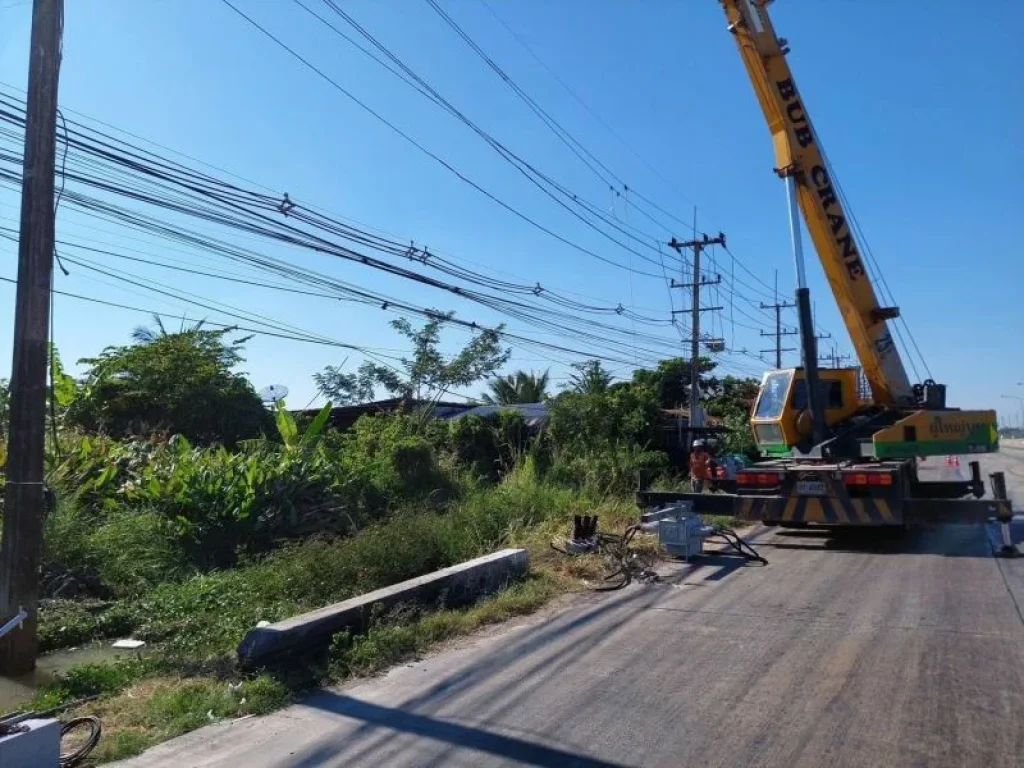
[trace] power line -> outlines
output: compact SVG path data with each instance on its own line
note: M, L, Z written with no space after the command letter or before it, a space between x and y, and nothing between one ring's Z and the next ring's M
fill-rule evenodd
M678 216L657 205L634 188L629 187L625 181L595 156L545 110L494 61L439 5L435 0L425 0L456 33L506 84L515 94L527 104L549 129L570 146L578 156L577 147L598 165L622 187L623 194L630 192L653 207L676 223L691 230L696 239L696 225L685 221ZM506 23L482 0L489 11L548 72L568 92L596 119L628 148L636 156L650 168L657 171L610 128L604 120L585 104L571 88L554 73ZM741 261L739 266L764 287L771 288ZM758 294L764 292L733 276L734 290L736 281ZM587 163L588 167L593 171L618 194L615 186L610 184L607 178ZM659 222L662 227L671 232L671 227ZM735 260L735 255L726 247L726 252ZM773 298L773 294L765 294L765 298ZM675 190L682 198L687 199L681 192ZM749 302L756 308L756 302Z
M577 251L620 269L628 269L627 266L601 255L590 249L578 244L559 234L513 207L465 175L440 156L430 150L342 86L335 80L234 5L228 0L220 0L252 26L333 87L417 149L441 165L458 178L521 220ZM655 273L636 271L636 273L650 277L660 277Z
M637 151L594 110L548 65L535 52L511 26L500 16L486 0L480 0L485 7L498 21L520 44L553 78L576 101L635 157L665 185L682 199L692 206L696 204L674 186L672 182L661 173L658 168ZM683 221L642 195L636 189L630 188L631 192L659 212L674 219L685 227L690 228L690 224ZM696 231L691 229L691 235L696 236Z
M502 69L440 6L436 0L424 0L444 21L505 83L542 121L566 145L605 183L618 193L614 185L610 183L607 177L594 167L594 163L623 187L623 191L633 191L635 195L654 207L677 223L690 228L696 238L696 224L691 225L676 215L659 207L634 189L630 190L627 184L559 123ZM515 36L527 51L544 66L553 77L596 118L610 130L609 126L602 120L528 47L488 5L488 10ZM740 267L763 286L770 287L740 260ZM734 274L733 283L739 282L759 294L763 291L741 280L736 279ZM769 299L774 297L770 294L765 294ZM726 250L735 260L735 255Z
M393 274L423 282L423 275L405 270L392 271L394 267L339 245L318 235L313 237L292 225L268 218L266 211L281 215L282 202L176 165L147 152L147 157L134 156L89 139L77 128L68 131L67 143L74 149L62 178L148 204L153 204L247 233L334 255L342 255L358 263L387 269ZM67 191L66 202L82 211L248 263L256 263L290 277L318 284L324 277L311 275L280 263L252 261L252 254L137 212L122 208L72 189ZM579 323L579 318L567 314L546 321L536 315L537 306L465 291L449 284L430 280L426 283L481 302L490 307L565 336L567 323ZM433 258L423 251L347 228L344 233L376 248L433 264ZM600 357L631 365L606 353L602 355L505 332L505 336L525 345L534 345L587 357ZM608 349L608 331L628 332L590 321L586 324L594 331L572 331L575 335ZM341 226L292 208L284 218L338 232ZM125 187L121 171L104 170L101 177L94 175L101 163L142 176ZM20 177L9 173L2 177L13 186L20 183ZM172 184L179 190L172 196L157 190ZM430 314L421 308L402 306L402 310ZM83 166L78 150L93 158ZM363 292L363 299L378 301L381 297ZM205 200L204 208L195 208L192 200ZM93 176L71 168L91 168ZM18 123L17 115L4 115L11 122ZM559 302L542 289L538 294ZM478 328L475 323L467 323L465 327Z
M295 232L294 227L287 227L288 232L285 236L278 233L269 233L264 229L251 225L242 225L246 231L257 232L274 236L295 244L300 244L318 251L339 255L352 260L410 278L454 292L461 296L486 303L492 302L498 299L458 289L453 286L430 279L426 279L417 273L402 270L344 249L340 251L328 242L318 238L314 242L296 240L293 233L300 234ZM137 215L133 215L114 209L111 205L83 199L79 196L75 196L74 201L84 205L88 208L97 209L106 214L128 219L132 224L145 226L147 222ZM130 195L148 202L168 206L168 201L140 194L136 192ZM124 192L108 184L101 184L100 187L112 191ZM176 204L169 207L180 212L191 212ZM220 222L240 226L240 220L234 219L226 222L222 220ZM96 184L95 180L82 177L78 180L88 183ZM220 220L208 214L201 214L205 218L213 220ZM164 234L168 234L168 230L164 227L157 230ZM260 214L259 218L266 222L266 217Z
M472 130L504 159L554 202L614 244L656 265L656 261L611 236L578 212L570 208L570 204L576 205L627 237L633 237L616 217L609 217L600 207L553 179L510 149L457 108L435 88L409 67L392 51L332 0L322 1L389 60L383 60L322 16L311 9L300 0L292 0L301 8L338 36L346 41ZM652 251L656 251L659 238L626 223L627 228L642 235L642 244ZM545 185L549 186L566 200L559 199Z
M760 318L755 318L747 313L740 312L744 315L758 323L763 323L764 321ZM437 259L433 259L429 262L424 262L429 263L431 267L436 267ZM550 292L545 291L542 295L546 298L550 298ZM734 285L733 289L734 293L737 290ZM630 318L635 321L635 317ZM662 277L664 277L664 273L663 271ZM748 299L747 301L752 304ZM745 327L751 327L750 325ZM151 154L153 153L148 153Z
M62 110L70 113L141 142L147 144L259 188L280 197L280 191L257 181L173 148L124 129L82 112L63 106ZM348 218L324 208L303 201L300 206L311 211L327 215L332 218L345 221L366 229L372 227L362 222ZM463 257L457 260L519 279L522 277ZM564 289L558 289L560 293L570 294L591 300L602 301L586 294ZM0 86L24 95L25 90L6 82L0 81ZM394 241L398 243L398 236L377 228L377 234L386 235ZM431 249L435 259L447 256L444 252ZM647 308L647 311L663 311Z

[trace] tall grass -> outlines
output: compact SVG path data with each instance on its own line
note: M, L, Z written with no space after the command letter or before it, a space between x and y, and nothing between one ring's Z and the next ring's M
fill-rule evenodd
M586 563L557 564L547 543L577 513L598 511L606 522L635 516L633 505L620 493L644 452L626 450L573 464L541 445L524 446L519 423L507 420L488 433L486 425L468 424L443 433L443 426L398 417L362 422L348 435L324 434L313 441L290 431L282 445L259 440L229 452L219 448L195 448L181 440L119 443L96 437L83 438L51 472L59 501L46 520L46 570L79 585L88 598L46 600L40 612L40 640L43 651L128 634L148 642L144 659L76 669L43 693L37 704L48 706L98 692L107 698L82 710L102 715L108 734L100 748L101 759L122 757L217 718L262 712L286 703L294 688L380 669L443 640L486 623L533 610L567 586L558 576L585 577ZM235 649L246 632L260 621L275 621L508 546L528 546L536 569L528 580L473 608L381 617L364 636L335 638L327 665L295 679L274 680L264 675L232 687Z
M523 543L537 526L551 521L566 522L573 513L591 510L595 502L578 492L538 478L527 460L494 486L467 479L462 486L462 497L442 510L419 510L414 504L395 511L386 521L374 523L347 538L316 538L287 546L242 567L195 575L180 581L159 584L138 595L85 611L45 609L41 612L41 632L45 647L53 647L73 637L75 643L114 632L132 631L137 637L159 645L164 654L194 661L230 656L245 632L261 620L272 621L442 568L505 546ZM102 568L131 570L158 558L164 547L157 541L149 549L140 541L141 556L111 555ZM107 529L121 524L116 517L89 536L105 542L115 534Z

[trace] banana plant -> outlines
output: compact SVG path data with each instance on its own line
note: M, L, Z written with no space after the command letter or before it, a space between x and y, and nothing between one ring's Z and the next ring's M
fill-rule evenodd
M294 417L285 408L283 401L277 401L275 419L278 431L286 450L291 451L308 451L315 447L325 427L330 416L333 404L329 402L324 406L306 429L301 435Z

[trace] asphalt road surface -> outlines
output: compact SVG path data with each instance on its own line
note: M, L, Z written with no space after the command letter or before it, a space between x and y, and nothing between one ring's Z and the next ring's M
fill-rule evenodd
M155 748L125 766L313 767L318 766L750 766L1024 766L1024 559L992 558L997 532L981 528L949 527L917 532L905 540L839 539L812 532L753 531L754 542L771 563L766 567L737 567L723 558L702 567L678 567L663 584L637 585L609 596L578 597L513 626L503 627L379 678L324 692L272 716L213 726ZM1007 471L1012 496L1024 506L1024 447L1007 446L984 467ZM1015 542L1024 538L1024 521L1014 527Z

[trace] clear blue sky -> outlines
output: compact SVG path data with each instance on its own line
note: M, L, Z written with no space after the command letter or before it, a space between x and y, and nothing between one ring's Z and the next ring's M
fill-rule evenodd
M776 27L792 44L790 63L823 142L934 377L948 384L954 405L1015 409L1001 394L1024 394L1022 266L1024 143L1022 3L900 0L782 0L771 7ZM670 293L664 281L608 267L530 227L456 179L267 40L217 0L68 0L60 103L338 214L492 270L668 317ZM626 143L622 143L567 94L478 0L441 0L441 5L534 98L634 189L687 221L696 202L701 230L726 232L733 254L767 284L776 271L787 296L793 284L783 187L772 171L771 142L716 0L617 2L610 0L488 0L492 8ZM341 6L464 112L544 172L637 227L659 231L591 174L421 0L343 0ZM472 133L320 25L290 0L234 0L239 6L385 116L464 173L565 237L628 265L630 255L593 233L538 192ZM133 272L357 345L401 350L386 312L135 266ZM303 405L314 394L311 373L346 356L335 349L260 337L249 343L246 368L257 387L280 382L292 388L291 405ZM68 362L123 341L146 316L57 297L55 334ZM251 246L363 285L486 323L501 319L483 308L355 266L248 241ZM30 4L0 0L0 82L25 87ZM57 288L199 318L215 314L99 282L75 268ZM704 316L734 349L768 347L741 310L768 320L727 290L719 291L724 313ZM126 244L115 227L63 210L58 234ZM809 264L819 323L850 348L818 264ZM0 284L0 377L9 371L14 286ZM567 355L515 349L512 367L551 368L554 378L565 377ZM761 371L758 361L736 354L722 358L726 371ZM4 242L0 276L15 276L15 247ZM0 218L11 227L18 200L0 194ZM511 321L510 327L538 338L561 341ZM731 273L729 257L718 252L717 271ZM450 344L466 340L464 333L450 331ZM737 285L754 302L765 297ZM303 1L327 14L319 0ZM133 245L155 254L162 247ZM758 284L738 267L737 277Z

